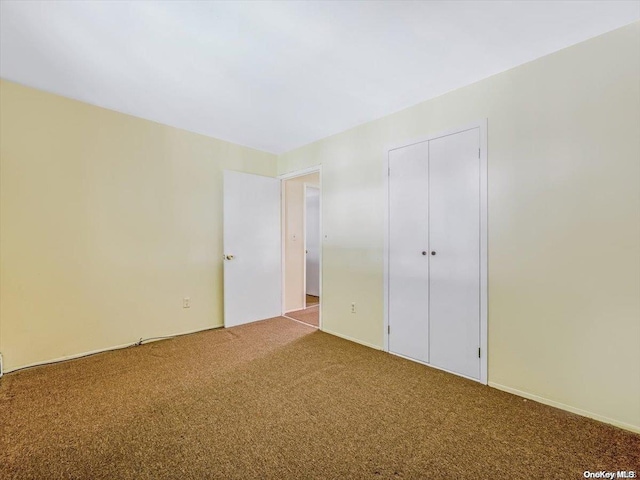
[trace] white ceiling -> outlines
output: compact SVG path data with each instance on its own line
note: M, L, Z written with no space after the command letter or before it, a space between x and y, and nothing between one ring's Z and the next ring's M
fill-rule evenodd
M78 100L278 154L398 110L640 19L640 0L628 1L344 1L340 2L294 1L230 2L180 1L0 1L0 77Z

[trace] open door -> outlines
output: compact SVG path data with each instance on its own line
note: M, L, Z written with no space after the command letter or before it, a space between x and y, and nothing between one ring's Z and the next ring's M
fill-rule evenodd
M223 171L223 234L224 256L224 320L225 328L279 316L281 312L282 287L281 282L281 229L280 218L281 208L280 179L230 171Z

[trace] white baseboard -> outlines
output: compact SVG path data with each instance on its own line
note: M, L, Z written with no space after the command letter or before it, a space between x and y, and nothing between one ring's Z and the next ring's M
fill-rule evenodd
M322 329L320 330L324 332L350 341L356 343L378 350L382 350L382 347L377 345L362 341L358 339L345 335L326 329Z
M624 429L637 433L640 433L640 426L635 425L623 422L588 411L584 410L523 391L493 382L491 381L487 384L491 387L541 403L547 405L586 417Z
M129 343L88 351L81 353L64 356L44 361L32 363L12 368L4 371L5 375L11 372L28 368L47 365L84 357L100 353L117 350L134 346L139 341L134 341ZM144 344L162 340L195 333L199 332L223 327L223 325L217 325L219 326L208 327L181 332L176 334L154 337L144 340Z

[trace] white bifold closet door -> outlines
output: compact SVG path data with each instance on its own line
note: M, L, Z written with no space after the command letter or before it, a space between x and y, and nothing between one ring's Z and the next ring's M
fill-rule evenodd
M389 348L391 352L415 359L452 372L476 379L480 378L480 243L480 183L479 130L478 128L390 151L389 210Z
M474 378L480 378L480 360L478 354L480 343L480 182L479 129L475 129L429 141L429 242L431 251L430 258L429 326L430 364Z
M389 339L389 351L427 363L429 358L428 329L429 262L428 253L428 141L390 151L389 156L390 173L389 182L389 313L391 332Z

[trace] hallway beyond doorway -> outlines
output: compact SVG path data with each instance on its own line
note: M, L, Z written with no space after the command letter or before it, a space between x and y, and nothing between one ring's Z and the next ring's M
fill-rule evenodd
M317 303L314 305L308 306L307 308L291 312L286 313L285 316L318 328L319 326L319 304Z

